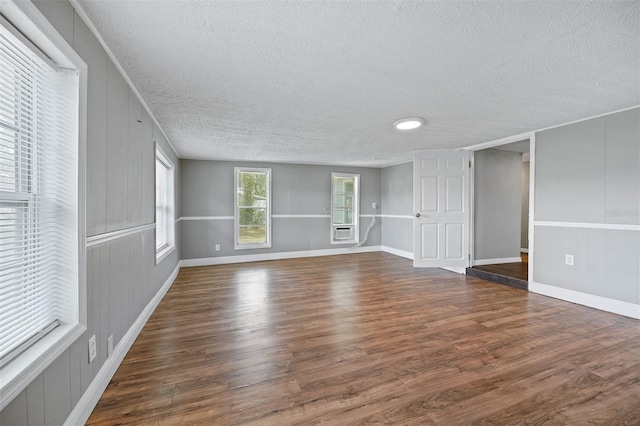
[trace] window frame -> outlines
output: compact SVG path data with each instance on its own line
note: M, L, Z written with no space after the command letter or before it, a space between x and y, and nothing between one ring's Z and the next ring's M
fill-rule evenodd
M154 213L154 220L155 228L154 239L156 250L156 264L158 264L175 250L175 209L176 205L175 200L175 166L157 141L155 144L155 151L154 174L155 178L154 203L155 208ZM165 167L167 178L164 183L166 192L165 196L168 204L166 208L167 212L166 223L159 223L158 213L158 169L157 171L158 161ZM158 247L158 231L163 228L166 234L166 243Z
M15 30L7 28L36 55L58 66L76 71L78 76L77 97L77 171L77 217L73 224L77 226L77 280L72 287L72 294L74 318L70 321L66 321L47 334L3 367L0 376L0 410L4 409L7 405L79 338L83 335L87 328L86 247L85 214L85 183L87 123L87 83L88 67L82 59L47 20L32 2L0 2L0 14L4 17L3 21Z
M332 245L351 244L357 244L360 240L360 174L336 172L331 172L331 184L330 195L331 199L330 222L330 242ZM349 225L339 224L334 224L334 209L335 187L335 178L354 178L353 213L353 224ZM340 240L335 240L335 228L341 226L353 226L354 230L353 229L354 238L350 239Z
M272 168L234 167L234 250L257 249L271 248L271 203L272 196L271 191L271 186ZM239 216L240 209L238 205L238 178L240 173L261 173L266 174L266 180L267 186L266 190L267 194L266 199L267 205L265 209L266 242L264 244L246 243L240 243L239 238L240 225Z

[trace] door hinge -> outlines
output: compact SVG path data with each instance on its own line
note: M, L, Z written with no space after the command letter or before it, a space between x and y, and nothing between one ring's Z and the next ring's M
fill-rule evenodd
M471 256L472 255L468 254L468 261L471 261Z
M470 160L469 162L469 168L473 167L472 166L472 162Z

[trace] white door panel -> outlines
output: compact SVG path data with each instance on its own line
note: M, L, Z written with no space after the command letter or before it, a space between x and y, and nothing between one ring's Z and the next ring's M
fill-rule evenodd
M465 151L423 151L414 153L414 267L438 267L461 268L468 266L470 205L469 200L469 153Z

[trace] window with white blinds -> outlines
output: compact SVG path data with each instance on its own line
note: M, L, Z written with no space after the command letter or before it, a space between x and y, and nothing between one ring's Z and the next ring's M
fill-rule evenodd
M78 284L79 279L78 172L78 115L79 83L78 71L58 68L3 19L0 24L0 368L11 363L32 345L56 327L77 323L79 319L79 305Z
M155 230L156 240L156 262L160 261L175 248L174 237L174 165L158 145L156 145L156 159L155 170L156 174L155 185L156 189L155 193L156 201L156 226Z

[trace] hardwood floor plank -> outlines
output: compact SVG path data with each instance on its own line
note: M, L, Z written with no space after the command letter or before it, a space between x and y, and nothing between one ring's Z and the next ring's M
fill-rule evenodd
M87 422L91 425L141 424L156 425L202 424L207 425L374 424L430 425L597 424L640 424L640 321L619 316L438 269L413 269L411 262L382 252L181 269L179 276L142 331Z

